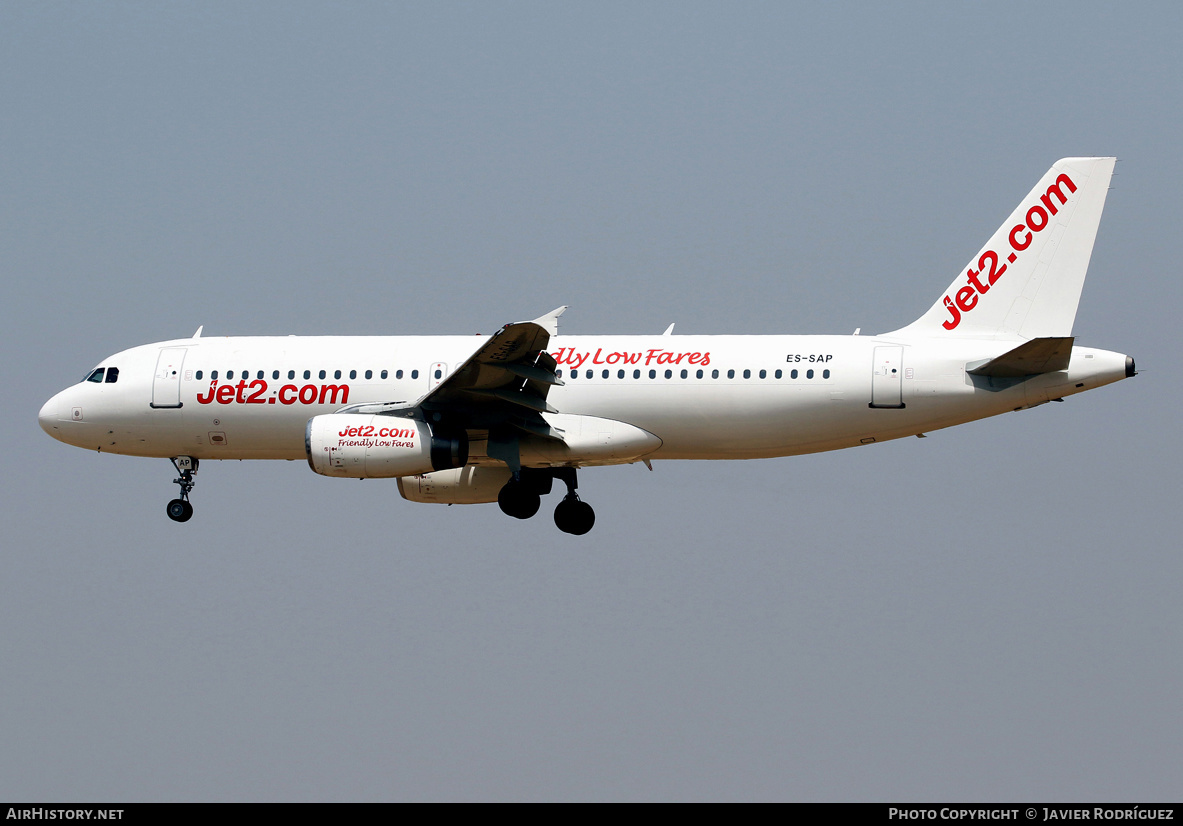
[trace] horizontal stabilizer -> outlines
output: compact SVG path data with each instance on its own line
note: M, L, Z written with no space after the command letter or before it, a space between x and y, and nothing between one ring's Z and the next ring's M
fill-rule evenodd
M973 375L1007 378L1015 378L1066 370L1070 361L1075 337L1045 337L1030 340L1000 356L977 364L977 366L967 365L967 372Z

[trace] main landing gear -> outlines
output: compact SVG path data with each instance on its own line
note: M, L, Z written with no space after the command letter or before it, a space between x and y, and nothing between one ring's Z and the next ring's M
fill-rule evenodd
M195 484L193 477L197 470L199 463L198 459L186 456L181 456L170 459L180 476L173 482L179 485L181 490L180 497L169 502L166 511L170 519L177 522L187 522L193 515L194 509L188 499L189 495Z
M575 468L540 469L524 468L513 476L502 488L498 496L498 504L504 513L517 519L527 519L535 515L540 508L541 496L550 493L555 477L563 481L567 488L567 493L554 512L555 525L562 531L576 536L588 533L594 525L595 515L591 506L581 500L576 492L577 480Z

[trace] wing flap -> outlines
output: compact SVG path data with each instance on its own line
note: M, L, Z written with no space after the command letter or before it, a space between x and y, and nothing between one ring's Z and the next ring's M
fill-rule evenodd
M482 396L491 396L516 405L540 412L557 413L558 411L550 405L542 398L524 391L516 391L506 388L495 388L491 389L472 389L471 393Z
M542 365L523 363L509 363L504 366L511 372L523 378L549 385L563 385L562 381L558 379L553 367L549 369Z
M563 431L553 427L539 416L535 419L514 418L509 421L510 425L528 434L553 441L564 442Z

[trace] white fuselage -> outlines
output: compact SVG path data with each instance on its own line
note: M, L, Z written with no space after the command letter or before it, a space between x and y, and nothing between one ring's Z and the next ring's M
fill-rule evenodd
M1014 346L1014 341L854 336L666 336L554 336L546 349L556 360L563 385L551 388L546 400L561 413L624 422L655 435L661 442L645 459L734 459L784 456L830 450L907 436L1045 402L1119 380L1127 375L1125 355L1074 346L1069 369L1016 381L992 380L967 375L966 365L1000 355ZM473 336L389 337L290 337L185 338L132 348L104 360L100 366L119 369L115 383L83 381L55 395L40 412L41 426L62 442L94 450L150 457L190 456L201 459L304 459L306 424L311 417L361 403L415 402L470 357L487 339ZM476 434L470 463L490 463ZM602 458L585 462L572 455L571 464L608 464Z

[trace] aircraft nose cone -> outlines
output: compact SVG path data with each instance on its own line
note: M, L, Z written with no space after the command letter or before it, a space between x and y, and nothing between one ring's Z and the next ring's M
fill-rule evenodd
M40 426L46 433L55 438L60 438L59 426L62 419L61 413L63 409L60 399L60 394L53 397L43 405L38 414L38 422Z

